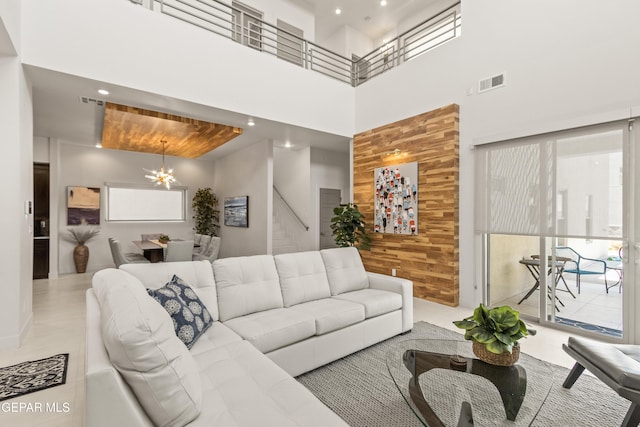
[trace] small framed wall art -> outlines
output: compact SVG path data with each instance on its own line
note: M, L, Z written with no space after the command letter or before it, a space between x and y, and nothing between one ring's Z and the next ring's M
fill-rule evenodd
M383 167L374 169L374 231L378 233L384 233L410 235L417 235L418 231L418 162L409 163Z
M249 196L238 196L234 197L229 197L224 199L224 226L242 227L246 228L249 226L248 221Z

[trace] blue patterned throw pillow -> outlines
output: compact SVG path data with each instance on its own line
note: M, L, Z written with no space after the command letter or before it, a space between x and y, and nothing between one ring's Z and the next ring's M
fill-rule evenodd
M178 276L174 275L171 281L163 287L156 290L147 289L148 294L156 300L169 314L172 318L176 334L189 350L201 335L213 322L210 314L193 289L181 279Z

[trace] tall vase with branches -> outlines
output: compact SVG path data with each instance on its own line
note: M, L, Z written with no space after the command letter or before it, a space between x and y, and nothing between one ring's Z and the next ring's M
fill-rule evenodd
M195 221L194 229L196 233L206 235L217 236L219 225L219 221L218 198L212 190L211 188L201 188L196 191L192 201L192 207L194 211L193 217Z
M85 273L87 267L89 255L89 248L84 244L88 241L100 233L100 229L84 225L69 228L65 237L70 242L76 243L73 253L73 257L77 273Z
M370 250L371 239L366 230L366 224L363 216L359 210L357 205L352 203L341 204L333 210L335 216L331 220L331 227L336 244L341 247L349 247L354 246L360 249Z

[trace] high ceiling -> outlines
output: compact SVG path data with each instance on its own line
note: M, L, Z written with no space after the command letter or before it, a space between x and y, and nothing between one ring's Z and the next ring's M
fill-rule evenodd
M221 157L262 140L272 139L278 147L290 142L296 147L297 141L304 141L305 146L318 146L332 150L348 152L348 138L261 119L259 126L247 127L247 115L231 112L122 87L110 85L108 97L100 95L96 92L104 83L30 66L25 67L33 84L34 110L34 135L57 138L71 143L92 146L101 141L104 115L104 103L109 102L221 124L242 129L242 134L201 157L209 160ZM316 17L316 40L322 40L346 24L375 39L394 29L398 21L436 1L434 0L387 0L387 5L381 8L379 0L289 0L313 12ZM335 7L340 7L342 12L339 16L335 14Z

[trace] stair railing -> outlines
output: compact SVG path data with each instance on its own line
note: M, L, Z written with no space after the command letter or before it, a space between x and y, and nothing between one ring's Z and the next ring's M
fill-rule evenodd
M431 49L459 36L461 32L461 5L459 1L369 53L354 61L275 25L269 23L219 0L128 0L135 3L225 37L261 52L270 54L306 69L312 70L355 87L388 70L410 60Z
M284 198L277 188L273 186L274 193L277 195L287 208L289 211L295 218L301 226L305 228L306 232L307 231L309 230L309 226L304 223L304 222Z

